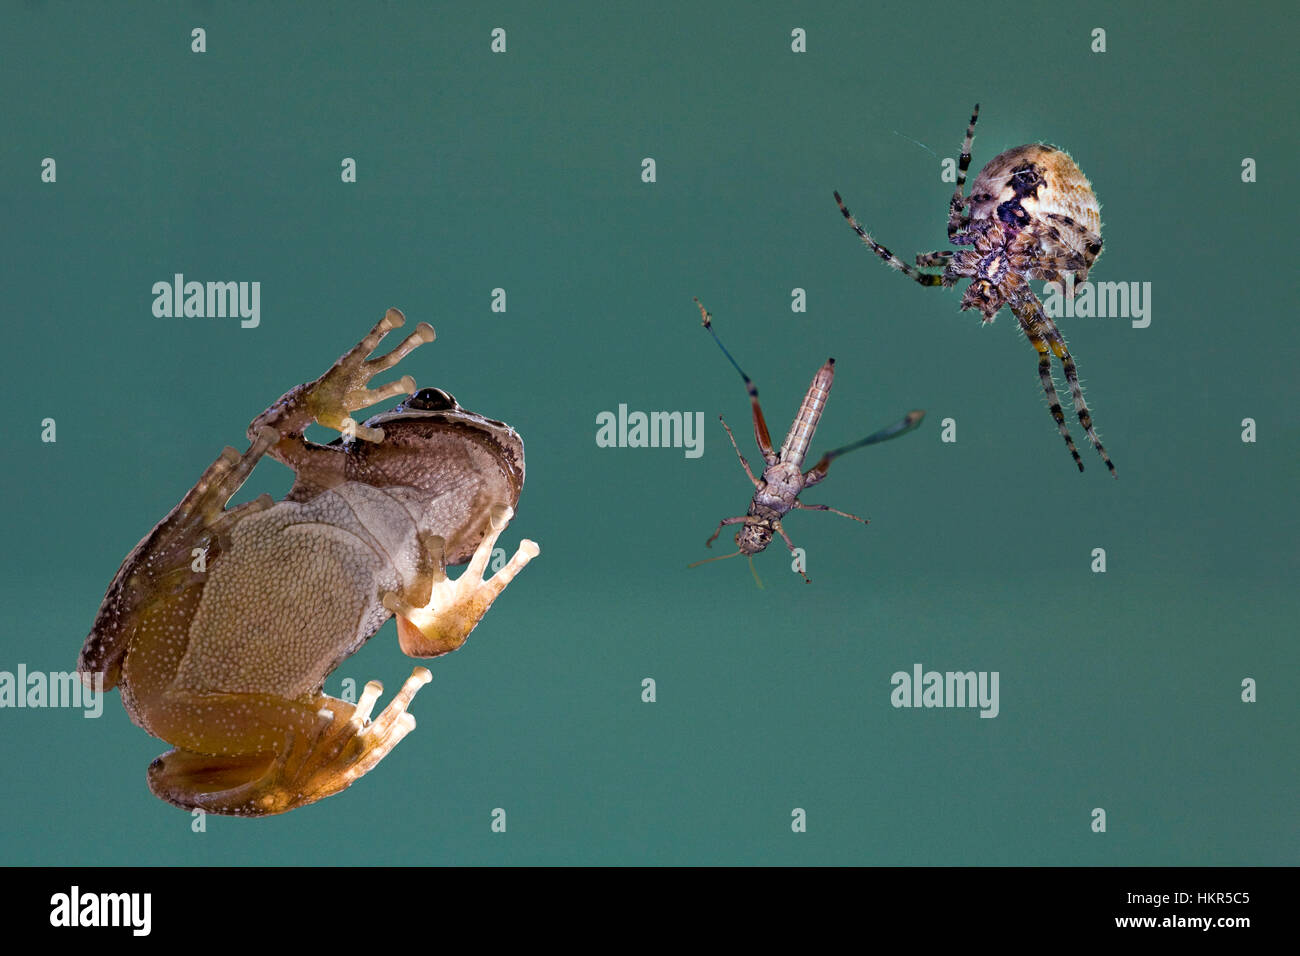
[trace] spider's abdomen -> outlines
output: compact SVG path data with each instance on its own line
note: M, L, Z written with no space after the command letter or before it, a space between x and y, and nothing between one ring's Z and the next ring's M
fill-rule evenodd
M998 155L981 170L971 186L970 213L972 221L996 218L1014 233L1036 219L1047 223L1060 222L1053 217L1064 216L1099 239L1101 226L1099 206L1091 185L1077 165L1064 151L1045 144L1031 144L1010 149ZM1065 242L1072 246L1079 246L1074 230L1061 230ZM1090 250L1084 247L1074 250L1087 256Z

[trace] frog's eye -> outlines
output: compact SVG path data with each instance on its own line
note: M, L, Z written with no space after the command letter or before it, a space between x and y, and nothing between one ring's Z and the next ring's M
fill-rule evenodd
M413 410L418 411L445 411L457 409L458 405L452 394L437 388L429 387L418 390L398 406L395 411Z

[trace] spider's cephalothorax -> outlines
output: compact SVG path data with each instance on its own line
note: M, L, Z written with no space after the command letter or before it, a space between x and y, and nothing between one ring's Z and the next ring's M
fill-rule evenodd
M1081 472L1084 466L1066 426L1052 376L1051 355L1060 359L1079 421L1112 474L1116 471L1097 435L1079 383L1077 369L1062 336L1029 284L1029 279L1056 282L1071 290L1068 277L1081 284L1102 250L1099 207L1091 185L1068 154L1048 144L1025 145L1005 151L988 163L974 180L969 196L963 194L979 105L975 106L963 144L954 194L950 203L947 231L951 244L971 248L917 254L917 267L944 267L942 273L924 272L903 262L868 235L835 192L841 212L864 242L890 266L923 285L949 287L965 277L972 280L962 297L961 308L979 310L985 323L991 322L1004 305L1009 306L1038 355L1040 380L1060 432Z

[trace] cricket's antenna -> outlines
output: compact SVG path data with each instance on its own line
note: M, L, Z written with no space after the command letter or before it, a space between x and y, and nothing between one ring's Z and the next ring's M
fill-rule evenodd
M720 340L711 324L711 315L705 308L697 297L693 299L701 312L703 325L709 332L725 355L741 376L748 387L752 388L752 382Z
M749 566L759 590L765 587L764 586L756 570L752 554L749 557Z
M741 555L743 552L739 550L730 554L708 558L687 565L687 568L694 568L703 564L725 559ZM752 566L752 556L751 558L751 568Z

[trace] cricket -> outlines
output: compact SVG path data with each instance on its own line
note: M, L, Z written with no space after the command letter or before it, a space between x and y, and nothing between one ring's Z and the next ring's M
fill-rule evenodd
M824 481L833 460L848 452L897 437L918 428L925 414L924 410L912 410L897 422L860 440L828 452L807 472L801 470L827 402L834 378L835 360L830 357L814 377L779 452L774 451L756 387L721 341L712 325L712 316L696 297L704 327L742 378L751 402L755 437L765 463L761 479L755 477L723 416L719 418L755 491L747 514L723 519L706 543L709 548L727 525L744 525L735 536L736 552L692 563L689 567L743 555L748 556L756 582L762 586L753 564L753 556L765 550L775 534L779 534L791 552L795 554L795 546L782 524L782 518L794 509L832 512L867 525L868 520L823 504L806 504L798 500L803 491ZM803 569L795 566L806 582L811 581Z

